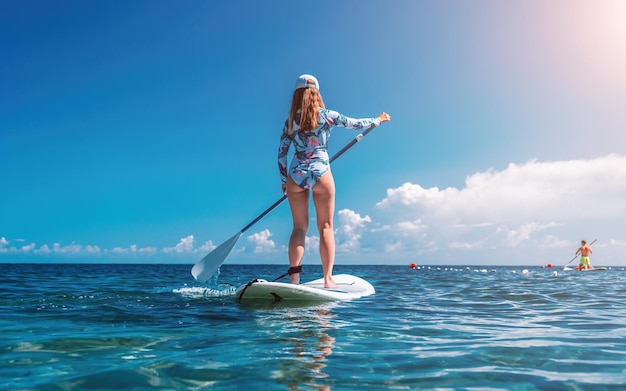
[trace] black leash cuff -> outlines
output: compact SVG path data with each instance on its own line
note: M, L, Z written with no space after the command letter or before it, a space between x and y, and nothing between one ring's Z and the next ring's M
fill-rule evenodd
M293 274L301 273L302 271L302 266L300 265L298 266L289 268L287 273L285 273L273 280L274 281L276 281L288 275L290 276Z
M290 275L300 273L302 272L302 266L300 265L301 266L291 267L290 267L288 271L288 275Z

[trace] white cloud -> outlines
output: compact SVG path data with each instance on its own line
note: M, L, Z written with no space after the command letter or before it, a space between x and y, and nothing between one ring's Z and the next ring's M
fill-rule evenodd
M154 255L159 251L154 247L146 247L140 248L135 244L133 244L128 247L115 247L110 250L106 249L102 251L98 246L86 246L88 247L92 247L92 249L87 249L87 252L93 254L108 253L112 253L118 255Z
M510 247L516 247L520 244L527 240L531 239L532 235L536 233L559 225L554 223L545 224L533 223L525 223L514 229L498 228L497 233L501 232L503 233L502 242L505 246Z
M163 252L168 253L193 253L194 251L193 247L194 239L193 234L188 236L180 239L179 243L175 245L177 246L163 248Z
M34 253L37 254L42 254L44 255L49 254L53 251L48 247L49 246L44 244L37 249L34 250Z
M112 253L115 254L125 254L129 252L129 249L120 247L115 247L109 251Z
M493 220L525 221L528 215L535 215L544 219L555 220L588 217L600 218L616 216L614 214L626 215L626 204L621 200L626 199L626 157L611 155L591 160L583 160L552 162L543 162L531 161L522 165L510 164L505 170L497 171L493 169L467 177L464 189L448 188L441 190L436 187L425 189L416 184L406 183L397 188L387 190L387 197L376 205L382 209L398 206L404 206L403 210L410 210L430 216L466 224L490 224Z
M35 243L30 243L32 244L22 246L20 250L25 253L29 253L30 252L34 249L35 249Z
M23 254L27 254L32 252L35 248L35 242L27 245L7 247L10 243L5 237L0 237L0 253ZM23 243L26 240L20 239L14 239L15 242Z
M102 251L101 250L99 246L91 245L86 245L85 247L85 251L89 254L98 254Z
M272 253L276 246L274 241L270 239L272 235L268 229L262 231L251 235L247 237L248 242L252 243L254 247L253 252L256 253Z
M58 243L54 243L52 249L53 253L70 255L71 254L78 254L82 251L83 247L82 245L73 242L69 245L62 246Z
M626 247L626 238L622 239L615 239L611 238L609 241L610 245L618 247Z
M371 218L367 215L363 217L359 214L349 209L343 209L338 212L337 224L335 229L336 239L336 250L339 252L356 252L360 247L360 242L363 232L368 224L371 223Z
M214 250L214 249L218 247L210 240L209 240L206 242L198 248L198 251L204 253L208 253Z
M376 204L373 222L377 236L384 241L378 247L418 253L429 248L446 248L458 251L505 248L534 248L542 250L546 247L559 248L570 246L583 236L600 233L610 227L621 227L626 214L626 157L609 155L598 159L549 162L530 161L521 165L511 164L502 171L491 169L467 177L463 188L423 188L419 185L407 182L396 188L388 189L386 197ZM626 234L622 228L619 232L623 241ZM604 243L609 246L608 238Z
M8 249L5 248L7 245L8 247L9 241L4 237L0 237L0 253L8 252Z
M320 241L320 237L317 235L310 235L312 236L307 236L305 239L305 253L308 254L319 254Z

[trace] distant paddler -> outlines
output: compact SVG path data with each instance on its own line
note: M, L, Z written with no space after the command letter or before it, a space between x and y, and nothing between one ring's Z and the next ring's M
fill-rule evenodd
M581 255L578 270L584 270L593 269L593 267L590 263L589 256L592 252L592 251L591 247L587 245L585 240L581 240L581 246L576 252L576 256Z

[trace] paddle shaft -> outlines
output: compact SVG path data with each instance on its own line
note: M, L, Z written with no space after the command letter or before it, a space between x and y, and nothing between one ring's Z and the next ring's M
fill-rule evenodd
M339 151L330 158L330 163L331 163L338 158L349 149L358 142L366 135L372 130L374 129L375 125L372 124L371 126L366 129L366 130L359 134L353 139L345 146ZM288 196L284 195L283 196L243 228L242 228L240 232L243 233L249 229L283 202Z
M577 254L574 258L571 258L573 259L569 261L565 266L570 265L568 264L575 260L578 256ZM598 239L594 239L589 245L590 246L594 244L597 240Z

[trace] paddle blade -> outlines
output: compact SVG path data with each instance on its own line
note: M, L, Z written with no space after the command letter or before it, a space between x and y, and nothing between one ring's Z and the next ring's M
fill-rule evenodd
M195 279L204 282L206 282L218 269L232 250L234 246L243 233L239 232L216 248L193 266L191 273Z

